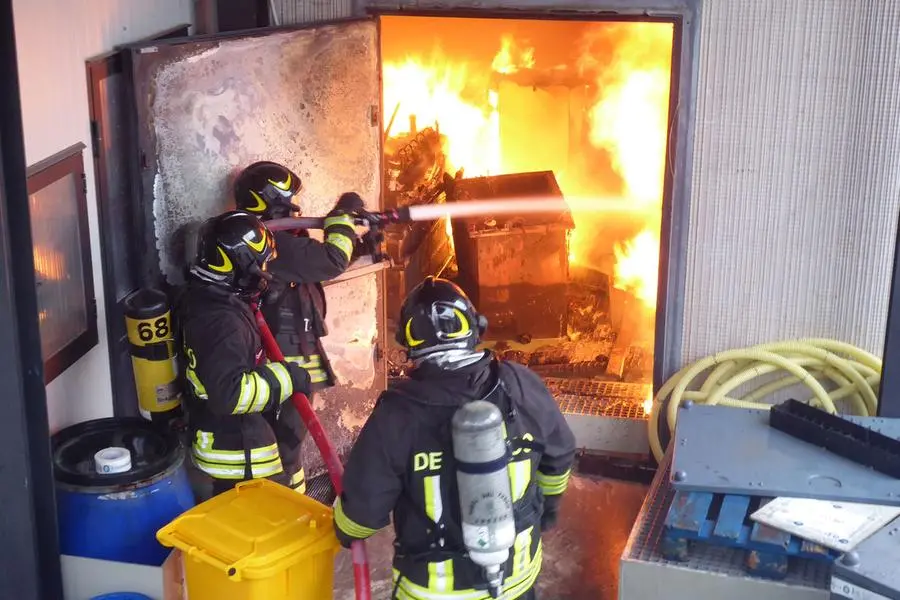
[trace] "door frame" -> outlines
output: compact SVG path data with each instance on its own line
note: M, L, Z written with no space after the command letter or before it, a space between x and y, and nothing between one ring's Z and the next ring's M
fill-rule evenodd
M114 75L128 76L125 66L123 50L117 49L87 60L85 64L94 176L94 184L98 214L98 232L101 250L100 254L107 339L106 344L108 353L114 416L138 416L137 394L134 384L133 374L130 370L124 373L117 369L114 353L118 352L120 343L125 333L124 314L116 295L116 285L112 254L113 246L107 242L110 236L122 231L126 224L113 222L110 205L114 200L107 189L106 176L109 168L107 155L102 149L102 118L106 109L100 87L103 80ZM188 37L191 25L181 24L145 38L143 42ZM125 129L125 148L133 147L134 132L129 121L125 118L122 125ZM133 182L133 176L130 172L125 180ZM129 269L136 270L138 265L129 263ZM126 396L121 393L124 388L131 391ZM125 85L121 92L126 93L130 86ZM135 232L127 229L126 236ZM133 159L127 163L133 167ZM133 219L129 226L135 227Z
M3 418L0 422L0 453L4 457L0 477L3 545L0 551L0 588L7 596L22 600L38 600L63 597L48 414L43 369L27 184L25 151L12 1L0 0L0 67L4 84L0 92L0 368L4 387Z
M699 37L702 0L569 0L516 0L514 7L506 0L358 0L354 12L378 17L389 16L539 20L612 21L650 21L674 23L669 120L670 124L660 234L659 274L655 326L653 383L655 391L682 366L684 301L691 202L691 183L699 59Z

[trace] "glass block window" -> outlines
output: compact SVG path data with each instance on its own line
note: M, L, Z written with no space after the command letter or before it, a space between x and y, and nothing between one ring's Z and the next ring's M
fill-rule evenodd
M90 350L98 342L96 307L94 296L82 153L85 145L79 144L30 167L27 172L33 255L36 280L41 341L46 383L51 381Z

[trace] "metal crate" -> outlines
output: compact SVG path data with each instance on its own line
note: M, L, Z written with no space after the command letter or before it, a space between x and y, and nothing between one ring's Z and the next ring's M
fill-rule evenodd
M526 334L534 338L558 338L565 335L567 321L568 249L567 240L569 231L575 227L569 212L561 214L536 214L520 216L500 216L454 221L453 230L459 274L459 282L489 321L488 339L509 339ZM545 171L463 179L455 182L452 194L454 201L539 197L563 199L553 172Z

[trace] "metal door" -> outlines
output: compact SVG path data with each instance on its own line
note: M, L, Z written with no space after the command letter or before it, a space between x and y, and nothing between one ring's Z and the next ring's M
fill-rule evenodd
M183 282L186 233L202 220L233 207L231 184L238 171L256 160L271 160L291 166L303 179L300 202L306 215L325 215L343 191L358 191L372 209L379 208L381 149L380 89L378 32L376 21L365 19L278 30L264 30L146 44L129 48L136 107L137 136L140 152L140 207L145 224L141 270L145 281L163 286ZM378 348L383 332L383 274L361 269L358 277L349 276L326 287L329 335L323 341L341 385L318 396L315 407L339 451L347 449L385 383L385 369ZM305 455L310 466L322 466L314 449Z

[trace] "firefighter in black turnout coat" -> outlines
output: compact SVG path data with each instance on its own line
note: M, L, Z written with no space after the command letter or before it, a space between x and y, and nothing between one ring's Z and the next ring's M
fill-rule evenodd
M475 350L487 324L460 288L446 280L427 278L404 300L397 337L416 365L408 379L383 392L350 454L344 476L344 490L335 507L335 529L343 545L368 537L388 524L392 512L395 531L394 598L409 600L480 600L490 598L482 569L467 557L463 541L450 423L456 410L466 402L482 399L495 403L503 414L509 451L508 469L517 536L504 572L503 598L535 598L534 587L542 562L541 533L555 524L562 494L566 489L576 447L574 437L551 395L538 376L523 366L499 360L491 353Z
M353 225L353 215L363 209L363 202L357 193L343 194L332 211L325 218L325 243L313 239L304 231L274 231L277 256L268 267L273 278L261 302L262 312L287 360L297 363L310 372L313 391L335 385L335 379L320 340L327 332L325 324L326 304L321 282L338 277L349 265L357 239ZM239 174L234 184L234 195L237 208L255 215L264 221L300 215L300 207L291 202L302 186L300 177L285 166L264 160L250 165ZM305 477L302 468L294 477L295 489L305 493ZM302 422L298 422L296 436L301 442L307 432ZM301 464L300 444L289 462Z
M176 306L184 347L186 384L192 440L192 459L198 469L213 479L213 495L222 493L244 479L267 478L290 486L301 466L294 460L299 442L295 433L301 418L288 398L295 391L310 393L310 374L293 362L267 363L252 307L269 284L268 264L276 255L275 239L258 218L235 210L206 221L199 230L196 260L190 271L189 281L179 295Z

